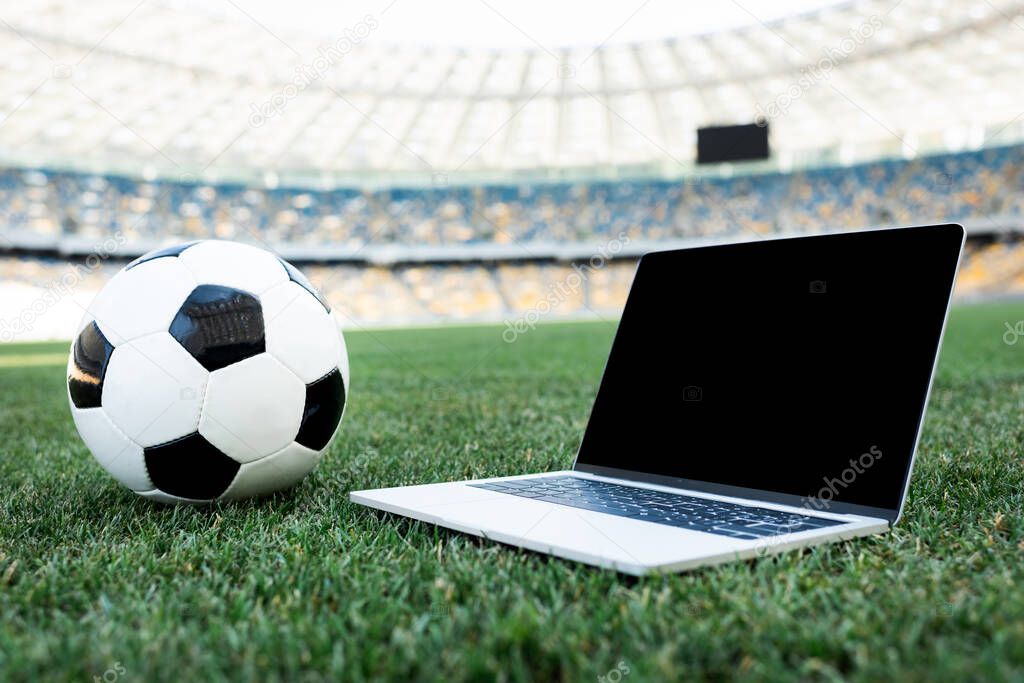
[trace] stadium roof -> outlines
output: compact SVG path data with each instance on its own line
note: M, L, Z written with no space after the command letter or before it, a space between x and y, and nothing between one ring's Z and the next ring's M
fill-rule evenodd
M1019 86L1024 63L1024 2L1005 0L860 0L742 28L645 43L577 48L494 50L387 45L373 39L385 15L370 15L328 37L263 25L243 11L213 16L192 8L150 2L25 0L5 8L0 27L4 43L0 72L0 152L7 163L72 166L147 174L226 174L239 170L332 177L415 174L446 178L529 169L626 168L678 175L692 168L696 127L768 118L777 161L783 168L819 159L847 161L993 143L1024 137L1024 91Z

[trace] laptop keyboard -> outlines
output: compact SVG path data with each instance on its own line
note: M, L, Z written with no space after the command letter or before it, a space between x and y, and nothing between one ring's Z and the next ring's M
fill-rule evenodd
M676 527L736 538L750 539L773 536L844 524L845 522L702 498L569 476L547 476L534 478L469 484L474 487L557 504Z

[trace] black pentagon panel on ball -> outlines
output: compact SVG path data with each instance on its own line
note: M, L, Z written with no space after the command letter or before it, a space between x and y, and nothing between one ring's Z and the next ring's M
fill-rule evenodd
M240 468L240 464L223 453L197 432L173 441L144 449L145 465L151 481L162 492L184 498L196 500L212 500L223 494L231 484Z
M181 307L170 325L169 332L180 344L208 370L213 371L261 353L265 352L265 328L261 304L256 296L238 289L216 285L201 285L193 290Z
M339 370L335 369L323 377L307 385L305 404L300 427L295 441L304 446L319 451L325 447L339 424L346 400L345 387Z
M114 348L100 330L96 323L92 322L82 330L75 342L71 367L68 378L69 393L75 406L79 408L91 408L100 407L105 373Z
M125 270L131 269L140 264L160 258L171 257L178 257L183 251L196 244L200 241L192 241L148 252L129 263L125 268Z
M287 272L290 280L307 290L311 294L324 306L329 314L331 309L325 298L319 292L300 271L287 261L278 257L279 260Z

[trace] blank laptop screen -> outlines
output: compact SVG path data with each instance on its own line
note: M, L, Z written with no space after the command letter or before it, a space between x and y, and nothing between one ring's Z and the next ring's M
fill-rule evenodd
M961 227L953 225L769 241L654 253L641 259L576 463L685 480L893 510L899 507L934 365L963 238Z

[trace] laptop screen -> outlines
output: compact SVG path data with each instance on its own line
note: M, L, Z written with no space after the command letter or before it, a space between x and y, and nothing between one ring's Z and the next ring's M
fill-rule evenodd
M607 468L667 478L689 488L741 496L770 491L763 499L847 512L850 505L896 511L901 505L964 236L961 226L949 225L757 242L653 253L641 258L577 460L577 469L602 472Z

